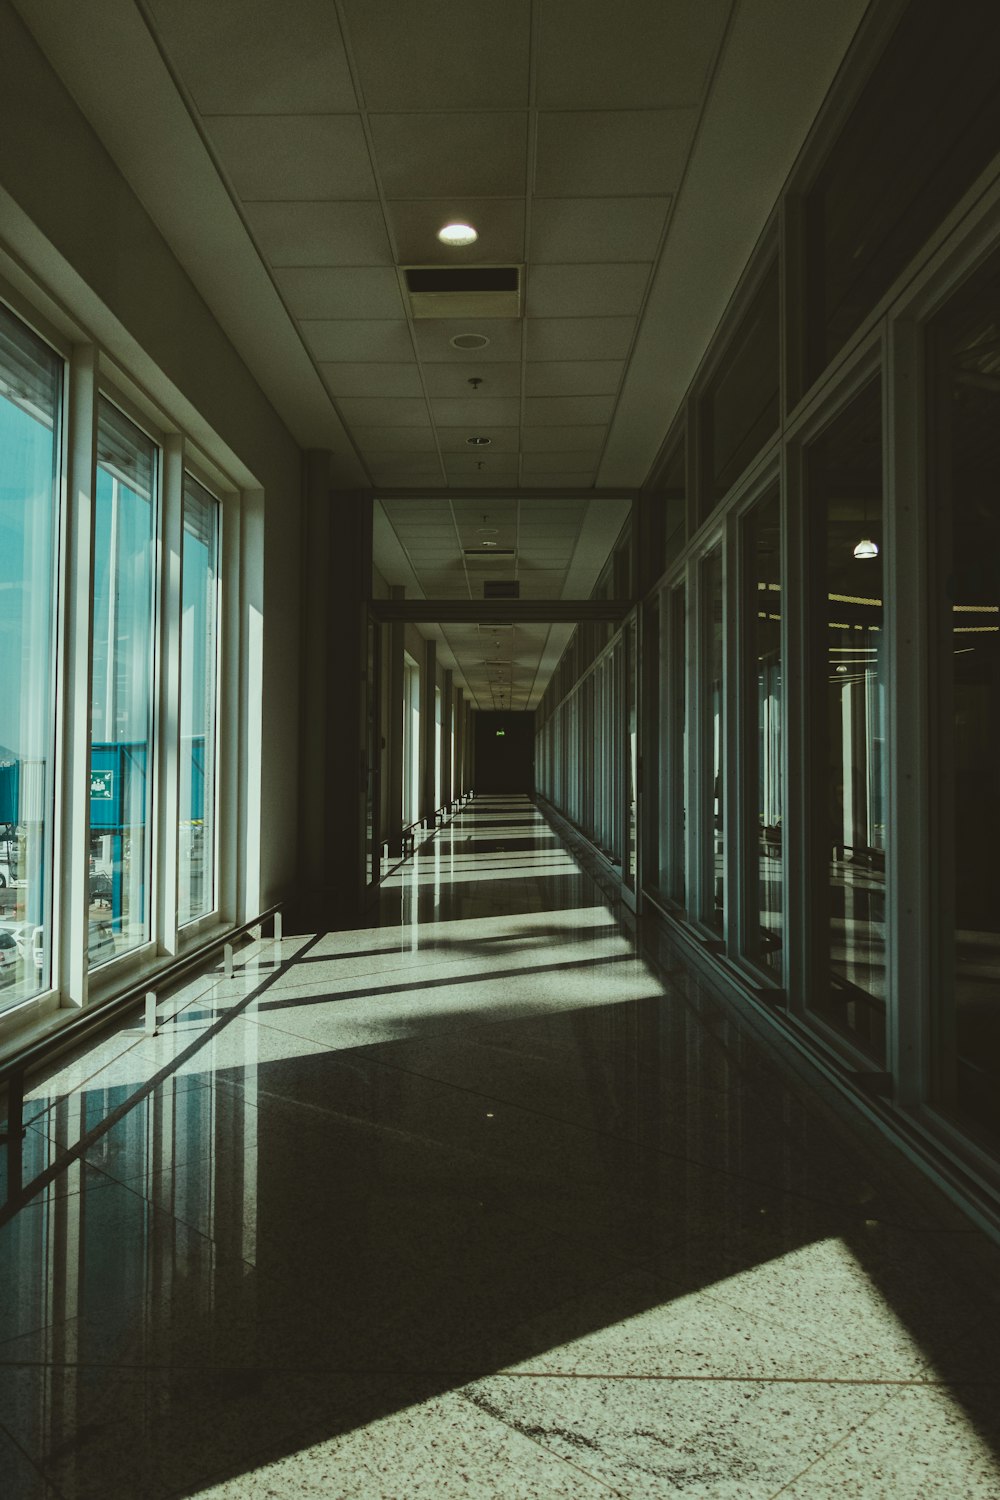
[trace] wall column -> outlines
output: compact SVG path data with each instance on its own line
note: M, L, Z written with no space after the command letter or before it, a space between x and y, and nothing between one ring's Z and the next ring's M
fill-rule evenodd
M402 816L403 766L404 661L405 625L401 622L393 622L389 628L389 687L388 720L385 729L387 744L388 789L387 798L387 836L389 857L402 858ZM405 596L405 586L391 585L390 598L402 600Z
M366 832L366 743L365 698L367 643L367 604L371 583L372 504L367 493L334 493L330 486L330 454L323 449L305 454L304 481L303 574L305 586L302 613L302 714L299 916L307 928L348 927L360 920L364 903Z
M452 743L453 723L453 670L447 670L444 674L444 682L442 690L442 805L448 807L454 798L453 775L453 747Z

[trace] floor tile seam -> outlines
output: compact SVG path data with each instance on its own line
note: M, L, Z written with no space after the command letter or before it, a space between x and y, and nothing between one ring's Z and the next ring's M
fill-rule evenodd
M458 1389L453 1394L473 1408L479 1416L534 1444L551 1461L558 1461L574 1472L581 1474L607 1494L619 1500L630 1500L629 1494L609 1484L607 1480L596 1475L581 1464L554 1450L540 1439L535 1433L506 1418L477 1401L466 1389Z
M851 1441L859 1432L889 1407L899 1398L899 1391L892 1391L860 1420L850 1424L848 1430L815 1457L768 1496L768 1500L777 1500L806 1475Z
M41 1482L57 1500L65 1500L64 1494L51 1479L46 1471L39 1463L33 1454L29 1451L6 1423L0 1422L0 1434L6 1437L12 1446Z

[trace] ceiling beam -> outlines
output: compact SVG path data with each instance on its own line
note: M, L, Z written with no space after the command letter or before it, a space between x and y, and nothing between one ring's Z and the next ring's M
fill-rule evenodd
M584 621L621 621L635 604L631 599L605 600L475 600L435 599L404 600L370 599L368 608L373 619L385 623L398 621L443 624L478 623L490 624L573 623Z

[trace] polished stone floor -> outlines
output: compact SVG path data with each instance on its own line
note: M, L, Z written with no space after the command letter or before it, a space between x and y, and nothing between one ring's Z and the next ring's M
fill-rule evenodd
M999 1493L998 1251L807 1071L705 989L667 950L641 959L628 928L526 800L478 798L387 879L370 928L260 943L231 980L209 973L174 996L156 1039L119 1032L32 1083L26 1156L27 1192L0 1210L0 1496L9 1500L283 1497L689 1497L693 1500L997 1500Z

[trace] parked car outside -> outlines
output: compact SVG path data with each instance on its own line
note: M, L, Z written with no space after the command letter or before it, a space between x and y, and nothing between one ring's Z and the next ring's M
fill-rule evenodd
M21 953L14 934L10 928L0 928L0 987L5 988L16 981L21 967Z

